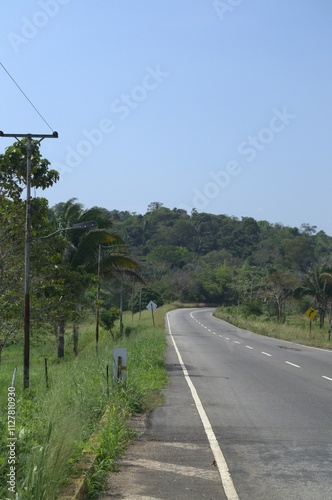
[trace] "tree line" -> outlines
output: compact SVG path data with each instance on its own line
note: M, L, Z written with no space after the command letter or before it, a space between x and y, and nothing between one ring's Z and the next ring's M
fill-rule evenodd
M151 286L166 301L178 301L186 303L209 303L219 305L240 305L249 314L264 314L283 322L287 313L304 312L310 305L318 308L321 327L328 312L331 318L332 298L332 238L323 231L317 231L317 227L303 222L300 228L284 226L280 223L272 224L265 220L257 221L251 217L238 218L222 214L198 213L195 209L189 215L185 210L165 208L160 202L152 202L145 215L114 210L109 213L117 231L132 250Z
M46 198L36 197L31 200L31 310L32 340L38 342L46 336L54 339L60 359L65 355L65 328L71 325L73 353L78 354L79 325L86 312L93 312L97 316L96 329L100 321L111 333L116 319L121 317L122 309L131 309L133 314L145 307L149 300L154 300L158 305L170 301L224 305L240 305L247 314L266 314L281 322L289 312L304 312L310 304L318 308L320 325L324 323L328 311L331 317L332 301L332 237L305 222L298 228L256 220L250 217L237 218L223 214L218 215L165 207L159 202L152 202L144 215L125 211L111 210L101 207L85 208L75 197L49 208ZM25 205L24 196L26 161L26 144L24 139L9 146L0 157L0 350L12 342L19 342L22 337L24 256L25 238ZM58 174L40 154L38 143L34 142L32 165L32 187L42 189L52 186L59 178ZM88 228L72 226L91 220L97 221L97 227Z

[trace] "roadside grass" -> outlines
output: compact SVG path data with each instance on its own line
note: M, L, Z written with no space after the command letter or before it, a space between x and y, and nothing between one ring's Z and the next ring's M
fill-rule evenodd
M164 317L170 306L155 310L155 328L152 324L151 312L143 311L140 320L136 314L132 320L130 313L124 315L125 334L120 338L111 339L110 334L101 328L98 355L95 351L94 322L87 323L80 331L80 354L76 359L71 352L71 338L69 332L66 339L67 348L65 360L59 362L56 357L54 345L49 341L37 344L32 341L30 368L30 388L24 391L22 387L22 345L9 346L4 353L0 368L0 444L2 452L0 458L0 498L54 500L58 498L64 485L75 472L75 465L81 457L103 414L107 411L107 419L94 450L97 458L93 473L88 481L88 498L95 498L102 485L107 472L116 468L116 459L135 434L128 424L130 415L150 409L160 403L159 391L167 384L167 373L164 366L164 356L166 345ZM8 475L9 470L7 446L8 429L7 418L7 388L11 386L13 370L17 367L16 382L15 475L15 495L8 491ZM128 348L127 384L112 381L112 352L114 347ZM48 359L48 388L46 387L44 358ZM107 365L109 369L109 383L107 383Z
M328 331L329 327L325 325L320 329L318 320L313 320L310 333L310 320L304 315L295 314L287 316L284 323L279 323L263 315L258 317L253 316L247 317L242 316L240 311L234 307L219 307L214 311L214 315L219 318L227 321L237 327L270 337L306 345L329 349L332 349L332 339L328 340L329 335Z

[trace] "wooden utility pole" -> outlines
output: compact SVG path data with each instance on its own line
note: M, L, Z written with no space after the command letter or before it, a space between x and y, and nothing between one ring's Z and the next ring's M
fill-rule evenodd
M23 389L29 388L30 334L30 253L31 231L31 212L30 208L31 204L31 162L33 145L32 143L32 139L39 139L39 143L45 138L58 138L58 133L53 131L53 134L6 134L0 131L0 137L7 137L16 138L19 142L19 138L27 138L27 164L26 187L26 211L25 234L25 268L24 291L24 342L23 365Z

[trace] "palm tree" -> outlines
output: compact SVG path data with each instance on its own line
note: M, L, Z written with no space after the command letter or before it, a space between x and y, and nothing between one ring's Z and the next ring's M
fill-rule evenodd
M302 292L315 298L319 313L320 323L320 329L324 326L325 314L328 304L332 297L332 266L327 264L322 264L311 268L305 277L303 284L301 288Z
M139 269L139 265L135 260L128 256L124 241L118 236L111 232L112 222L109 217L106 209L95 207L87 210L73 198L64 203L60 203L51 209L51 216L59 229L71 228L73 224L82 223L95 219L99 227L90 229L70 229L65 231L67 243L62 256L63 263L71 274L75 283L75 277L80 277L76 292L75 312L72 316L73 322L74 354L78 355L78 337L79 333L78 324L84 294L98 270L98 275L112 276L118 272L134 272ZM65 316L63 312L58 319L57 324L58 358L64 358L64 342ZM101 262L98 255L102 246L117 248L117 252L108 252Z

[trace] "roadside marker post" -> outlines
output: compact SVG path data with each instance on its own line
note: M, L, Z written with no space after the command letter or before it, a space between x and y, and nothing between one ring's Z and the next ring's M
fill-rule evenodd
M127 374L127 349L125 348L114 348L113 351L113 375L115 380L120 381L124 383L126 382Z

